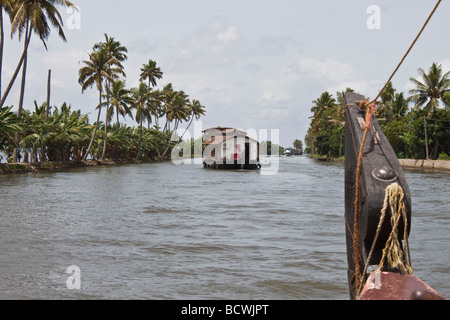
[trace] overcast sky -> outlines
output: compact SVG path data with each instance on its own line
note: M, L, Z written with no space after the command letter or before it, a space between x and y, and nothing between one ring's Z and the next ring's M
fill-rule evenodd
M289 0L167 0L163 1L133 0L72 0L81 9L78 16L59 8L65 24L66 43L59 39L55 31L48 42L48 52L36 36L32 39L29 57L25 107L31 110L34 99L40 104L46 100L46 81L48 69L52 69L52 105L60 106L64 102L71 104L72 108L89 114L91 122L95 120L98 93L94 87L82 94L78 79L78 72L95 43L103 41L105 32L128 48L128 60L125 64L128 87L137 86L141 66L150 59L155 60L164 74L158 85L159 89L171 82L175 90L183 90L192 99L198 99L205 106L206 114L202 119L202 127L229 126L247 130L266 130L279 129L280 145L290 147L295 139L304 140L310 121L312 102L326 90L334 95L348 87L368 97L374 98L397 65L435 5L436 0L325 0L311 1ZM433 62L442 63L446 72L450 70L450 3L444 0L425 31L393 80L394 87L406 94L410 87L409 78L418 76L417 68L428 69ZM22 45L17 38L8 39L5 46L3 88L9 79L20 56ZM7 102L8 105L18 105L19 77ZM372 10L373 6L379 9L379 15ZM7 36L10 29L6 24Z

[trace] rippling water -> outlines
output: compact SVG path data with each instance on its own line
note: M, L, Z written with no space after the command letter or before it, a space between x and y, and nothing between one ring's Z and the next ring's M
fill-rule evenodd
M344 214L343 164L316 162L305 156L280 159L280 171L274 175L264 175L254 172L204 170L200 165L175 165L169 162L111 167L103 166L59 172L0 176L0 298L5 299L348 299ZM413 222L410 243L414 271L417 275L444 295L450 298L449 210L450 174L407 171L413 202ZM81 274L81 290L69 290L66 282L69 276L65 269L72 265L79 266Z

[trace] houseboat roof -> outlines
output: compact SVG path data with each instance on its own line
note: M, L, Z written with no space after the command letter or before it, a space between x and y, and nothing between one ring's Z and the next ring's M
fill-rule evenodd
M218 126L218 127L209 128L202 131L203 133L207 133L211 131L218 131L222 132L222 134L234 133L238 133L246 135L246 132L242 130L236 128L228 127L222 127Z
M249 137L248 137L246 132L239 129L228 127L216 127L214 128L210 128L203 131L208 139L204 143L205 145L214 144L220 144L229 139L238 136L243 136L247 139L251 140L257 143L258 143L258 141ZM214 133L218 131L219 131L223 134L219 135L212 135L209 139L209 137L208 133Z

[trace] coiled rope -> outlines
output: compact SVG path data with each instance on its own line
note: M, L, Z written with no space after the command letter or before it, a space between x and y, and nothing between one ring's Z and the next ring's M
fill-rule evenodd
M360 266L360 242L359 219L360 215L359 198L360 177L363 153L365 143L370 126L373 113L376 106L376 102L401 66L423 32L437 9L442 0L438 0L435 6L425 22L421 29L395 69L375 99L371 101L361 101L359 107L366 110L366 125L363 138L362 140L357 163L355 187L356 188L355 192L354 211L355 214L354 219L354 223L353 244L354 250L353 254L355 265L355 287L357 290L356 295L358 296L360 292L360 285L363 281L365 275L361 275Z

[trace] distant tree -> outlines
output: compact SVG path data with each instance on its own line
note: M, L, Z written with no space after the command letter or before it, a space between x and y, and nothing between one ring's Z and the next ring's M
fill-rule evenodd
M408 92L412 95L407 99L414 103L416 108L422 108L425 110L427 117L433 116L436 112L440 102L442 102L445 107L450 107L450 100L448 99L450 91L450 71L443 74L442 65L438 65L434 62L427 73L421 68L418 69L423 81L420 81L414 78L410 78L416 87Z
M295 139L293 143L294 148L298 150L302 150L303 148L303 142L301 140L297 139Z
M84 61L82 62L86 65L79 70L79 83L82 88L83 93L86 89L95 85L99 93L98 115L97 118L89 145L82 159L86 160L87 156L91 150L93 142L94 141L100 120L102 101L102 95L104 90L103 86L105 81L113 81L118 78L118 75L123 73L121 68L109 67L112 65L110 56L106 50L99 50L89 54L89 60Z

